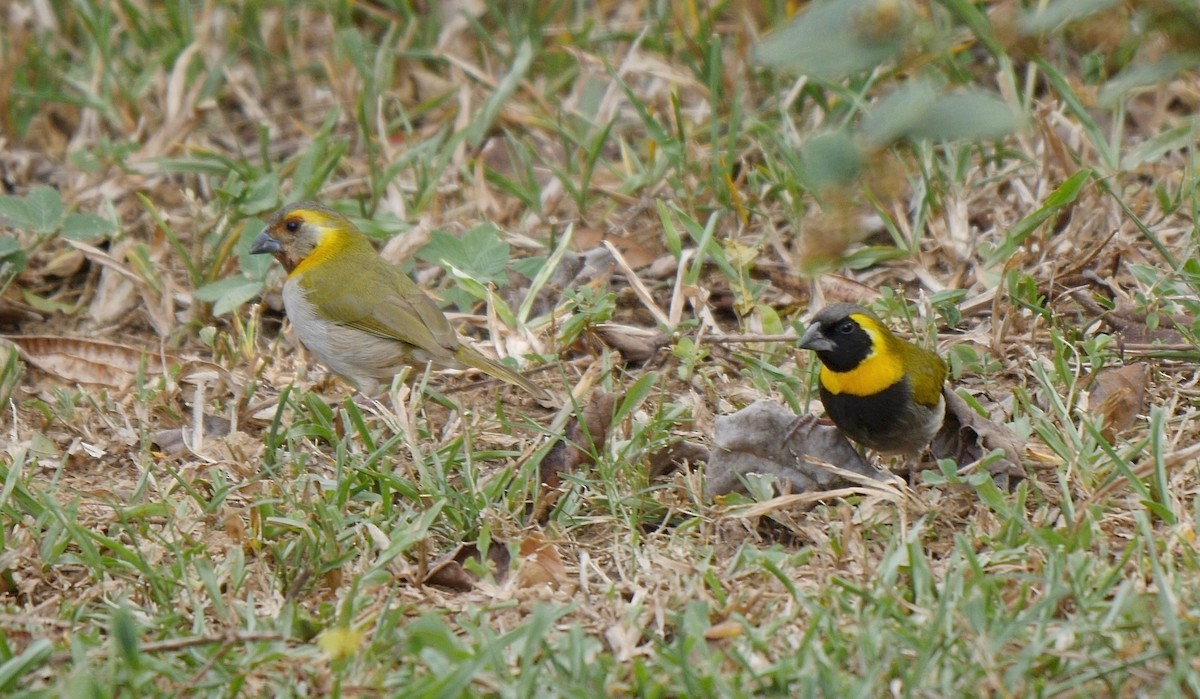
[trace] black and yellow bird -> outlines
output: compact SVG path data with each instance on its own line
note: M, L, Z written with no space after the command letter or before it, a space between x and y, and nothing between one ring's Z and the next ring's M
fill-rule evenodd
M945 413L945 403L942 393L947 374L946 364L938 355L894 335L875 314L856 304L838 303L826 307L816 314L800 341L800 347L815 351L822 364L819 380L821 400L829 417L844 434L856 442L884 454L917 453L930 443L942 425Z

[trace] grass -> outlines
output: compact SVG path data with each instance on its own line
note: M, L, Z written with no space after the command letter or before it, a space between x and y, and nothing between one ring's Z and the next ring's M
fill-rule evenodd
M11 696L1005 696L1192 696L1200 694L1195 360L1197 294L1194 28L1200 17L1187 1L1146 5L849 2L810 9L783 42L795 3L497 3L465 17L411 3L156 3L82 0L46 15L15 6L1 29L0 320L8 334L90 337L196 360L160 373L144 367L120 386L64 382L44 357L0 356L6 447L0 454L0 691ZM707 444L714 418L765 397L812 411L813 362L783 342L714 343L719 334L781 335L822 299L868 300L895 327L938 346L968 397L1029 441L1024 481L1007 493L980 472L929 471L906 486L788 509L757 481L746 495L706 498L702 463L662 474L650 468L679 443ZM576 401L557 415L487 383L416 369L380 402L356 401L282 333L278 266L247 251L261 220L286 201L317 196L347 212L489 349L541 368L533 377ZM542 502L538 472L556 437L599 389L617 393L612 427L569 473L557 501ZM1152 364L1146 402L1134 428L1108 439L1089 393L1098 370L1139 360ZM665 337L664 351L629 361L593 332L607 322ZM431 570L457 566L468 585L427 584ZM626 262L589 272L604 238Z

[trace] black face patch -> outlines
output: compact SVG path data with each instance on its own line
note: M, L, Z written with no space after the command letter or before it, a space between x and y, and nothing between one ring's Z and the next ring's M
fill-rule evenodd
M822 335L835 344L835 349L817 352L820 361L831 371L840 372L848 372L860 365L872 352L871 337L857 322L847 316L838 319L828 320L818 319Z

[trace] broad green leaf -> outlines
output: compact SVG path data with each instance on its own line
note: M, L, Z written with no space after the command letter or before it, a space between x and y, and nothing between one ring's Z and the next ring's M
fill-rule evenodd
M243 228L237 244L237 254L240 267L249 277L257 279L264 279L274 262L274 258L270 255L264 254L251 254L250 250L254 240L262 229L263 225L259 219L246 219L242 224Z
M21 198L9 195L0 196L0 224L23 230L32 230L34 226L34 217L25 201Z
M900 87L882 100L867 114L862 123L862 130L867 138L877 146L885 146L909 134L918 127L936 98L936 94L933 84L927 80L915 80Z
M800 154L803 180L810 189L818 190L832 186L843 186L853 183L861 173L864 163L862 151L849 134L843 131L838 131L818 135L801 147Z
M200 287L193 291L193 295L196 299L214 304L213 309L214 315L222 315L238 308L260 294L264 286L262 280L250 279L238 275L213 282Z
M62 200L57 190L47 186L42 186L34 189L29 193L25 200L31 218L30 222L33 230L38 233L44 235L53 233L57 231L62 222L64 213Z
M1170 54L1155 61L1149 61L1132 65L1116 76L1102 87L1097 97L1097 104L1103 108L1112 108L1125 100L1131 91L1170 80L1181 72L1195 69L1200 63L1200 54L1191 53L1187 54Z
M455 277L457 284L457 288L466 292L476 299L483 300L487 298L489 287L476 280L473 275L469 274L451 264L448 271Z
M1118 0L1054 0L1053 2L1036 4L1037 9L1026 12L1019 20L1018 27L1024 34L1039 34L1051 31L1063 24L1119 5Z
M278 207L279 201L280 183L276 172L269 172L259 176L248 184L241 196L241 210L250 214L257 214L269 212Z
M547 264L548 256L534 256L513 260L510 266L512 270L529 279L533 279Z
M455 268L478 282L485 284L494 283L501 286L508 284L507 271L510 253L510 246L500 240L501 232L492 224L482 224L457 237L443 231L434 231L431 235L431 240L416 253L418 259L436 264L448 270Z
M19 241L15 236L9 235L0 235L0 258L4 258L17 252L21 252L23 249Z
M773 308L765 304L759 304L757 308L759 315L763 333L770 335L782 334L784 331L784 325L777 311Z
M959 139L996 139L1011 132L1017 127L1017 119L1011 108L997 96L981 91L970 91L938 97L927 109L920 120L906 133L910 138L943 141Z
M836 80L870 70L898 55L908 36L908 17L904 4L889 0L830 0L813 4L787 26L769 35L754 48L754 59L760 64L826 80Z
M67 216L63 223L61 235L66 238L74 240L88 242L103 238L115 230L114 223L98 215L86 213L72 213Z
M0 272L3 272L6 279L11 279L13 275L19 274L27 268L28 264L28 254L23 250L17 250L0 257Z

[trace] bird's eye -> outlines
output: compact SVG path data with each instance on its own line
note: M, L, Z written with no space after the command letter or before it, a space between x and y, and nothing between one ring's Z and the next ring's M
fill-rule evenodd
M285 229L289 232L294 233L298 232L301 226L301 221L297 219L293 219L285 221Z
M839 322L834 329L838 334L849 334L854 332L856 325L852 320L846 319Z

